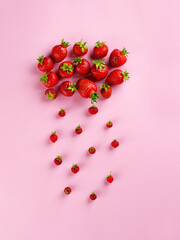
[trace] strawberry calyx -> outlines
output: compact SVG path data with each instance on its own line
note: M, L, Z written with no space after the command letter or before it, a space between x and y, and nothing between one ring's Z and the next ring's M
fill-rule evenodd
M65 113L65 110L64 109L60 109L59 113L60 112L61 113Z
M72 64L64 63L63 64L60 68L61 69L64 71L68 72L66 73L73 72L74 68Z
M78 165L77 164L73 164L72 168L74 169L78 168Z
M114 139L113 142L116 142L117 140L118 139Z
M95 194L94 189L92 193L91 191L91 195L96 195L96 192Z
M112 125L112 121L109 120L107 123L107 125L111 125L110 126Z
M108 88L110 88L110 87L107 83L103 83L101 87L100 85L100 88L105 90L107 93Z
M86 42L82 43L82 38L80 42L76 42L75 44L79 46L81 49L83 53L86 48L87 50Z
M49 73L46 73L45 71L44 75L40 75L41 79L40 77L40 81L41 81L46 85L48 78Z
M44 56L43 55L41 56L37 59L38 61L38 65L39 63L42 67L42 63L44 62Z
M73 58L73 63L75 63L77 65L82 62L83 58L76 57L78 58L74 59Z
M46 92L46 96L49 100L53 100L55 98L55 94L53 94L50 90L47 94Z
M71 92L75 92L77 90L76 85L76 83L74 83L74 84L70 82L68 87L66 88L69 90L71 90Z
M56 135L56 131L52 132L51 131L51 135Z
M104 60L98 59L100 60L94 60L91 62L95 64L96 69L98 69L98 68L102 71L103 68L106 67L106 63L105 60Z
M56 159L59 163L60 162L62 161L62 157L61 156L57 156Z
M79 124L76 128L77 130L82 128L81 127Z
M93 92L91 94L91 103L93 106L95 101L97 104L97 99L100 99L99 95L97 94L99 93ZM94 107L95 107L95 106L94 105Z
M104 42L97 41L95 44L97 44L94 46L98 48L101 47L106 43Z
M71 191L68 187L66 190L65 188L65 192L69 194Z
M111 172L112 174L112 170L107 176L107 177L111 177L112 176Z
M62 39L61 44L61 46L68 47L69 45L69 43L64 41L64 39Z
M122 51L121 50L122 55L128 56L129 53L124 47Z
M123 73L122 71L123 79L123 81L129 80L130 76L129 78L129 74L126 69Z
M94 147L90 147L89 150L90 152L94 152L95 148Z

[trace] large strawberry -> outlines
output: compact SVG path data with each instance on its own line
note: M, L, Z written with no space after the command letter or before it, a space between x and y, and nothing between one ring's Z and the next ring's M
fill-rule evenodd
M75 68L75 72L76 72L81 75L84 76L82 75L87 75L90 71L90 65L89 61L83 58L79 58L79 57L75 59L74 58L73 63L77 64L76 65Z
M106 60L93 60L92 63L94 63L94 64L91 69L91 72L93 76L96 80L101 80L105 78L107 76L108 72L108 67L105 61Z
M68 78L72 77L72 76L74 72L74 68L71 62L67 61L63 62L62 62L59 67L59 75L63 78Z
M98 94L97 93L97 87L95 83L90 80L86 78L83 78L79 80L77 84L78 86L78 91L81 96L85 98L91 98L91 103L97 102L97 98L99 98Z
M123 65L127 60L127 57L128 53L126 49L124 47L122 51L121 51L118 49L114 49L110 55L109 62L112 67L119 67Z
M46 87L50 88L54 86L58 83L59 80L58 77L55 72L52 72L46 73L46 71L44 75L39 75L41 76L40 81L42 81Z
M54 61L54 62L58 63L62 61L67 55L67 48L69 45L69 43L64 41L64 40L63 38L60 45L58 45L54 46L52 50L51 55Z
M73 47L73 51L76 56L81 56L85 55L88 51L88 47L86 46L86 42L82 43L82 38L80 42L76 42Z
M49 57L44 57L43 55L41 56L37 59L38 61L38 67L40 71L44 72L48 72L52 70L54 66L54 64L51 58Z
M102 58L106 56L108 52L108 48L106 44L104 43L106 42L102 42L98 41L94 44L96 44L93 50L94 51L94 55L98 58Z
M65 82L61 83L60 88L61 95L62 94L65 96L72 96L76 90L77 90L75 86L76 86L76 83L74 83L74 84L69 81L63 81Z
M119 69L117 69L113 71L108 75L107 80L107 82L110 84L116 85L118 84L122 84L122 83L130 78L129 75L129 74L126 69L123 73L123 71Z

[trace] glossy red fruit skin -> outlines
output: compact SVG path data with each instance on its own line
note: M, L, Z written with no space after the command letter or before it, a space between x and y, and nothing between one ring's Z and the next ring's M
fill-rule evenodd
M96 151L97 150L93 147L90 147L88 151L89 151L90 154L94 154ZM91 151L91 149L92 149L92 150Z
M65 96L69 96L67 97L73 96L74 92L73 93L70 89L66 89L69 87L69 83L72 83L69 81L63 81L65 82L61 83L60 88L60 93L64 95Z
M53 98L50 100L52 100L56 99L57 95L57 93L54 89L50 88L46 90L45 93L45 95L48 99L48 96L50 93L53 94ZM49 99L50 99L50 98L49 97Z
M98 197L94 194L92 194L89 196L91 200L94 200Z
M93 51L95 56L98 58L102 58L106 56L108 52L108 48L106 44L102 44L104 45L101 47L94 47Z
M119 67L123 65L127 60L127 58L124 54L123 56L122 53L119 49L114 49L110 55L109 62L109 64L113 67Z
M58 136L56 135L51 135L50 138L50 140L54 143L58 140Z
M77 134L81 134L83 130L82 129L82 128L78 129L75 129L75 133Z
M63 109L61 109L58 113L59 117L64 117L66 114L65 110Z
M84 49L84 52L82 52L82 50L80 46L76 44L74 44L73 49L74 54L77 56L84 56L88 51L88 49Z
M108 176L107 179L108 182L111 183L113 182L114 178L112 176Z
M65 194L69 195L71 192L71 188L70 187L66 187L64 190Z
M49 57L44 57L44 60L41 66L40 62L38 65L39 70L43 72L49 72L53 69L54 65L53 60Z
M113 148L117 148L119 146L119 142L117 140L113 140L115 141L112 141L111 145Z
M94 106L95 107L91 106L88 110L91 115L94 115L98 113L98 108Z
M76 72L81 75L83 76L89 74L90 70L90 64L88 60L84 59L82 59L82 62L77 64L75 68L75 72Z
M112 93L112 89L110 88L107 89L107 92L103 87L101 90L101 95L105 98L107 99L111 97Z
M93 76L96 80L101 80L105 78L107 76L108 72L108 66L107 65L101 70L98 68L97 70L95 65L94 64L91 69L91 72Z
M78 86L78 91L82 97L86 98L91 97L92 92L97 92L97 87L95 83L90 80L86 78L83 78L79 80L77 84Z
M73 76L74 72L74 68L73 66L73 71L72 72L62 71L64 70L60 69L61 65L62 67L64 63L68 63L66 64L74 66L73 65L70 61L69 61L65 61L61 63L58 70L59 75L63 78L69 78Z
M116 85L121 84L125 81L123 81L124 78L121 70L119 69L117 69L113 71L108 75L107 80L107 82L110 84Z
M57 86L57 84L59 81L58 77L55 72L49 72L48 74L47 72L48 78L46 84L43 82L44 86L48 88L54 87L56 84Z
M54 62L58 63L65 59L65 58L67 55L67 48L65 46L61 45L57 45L55 46L54 46L52 50L51 55L54 61Z
M72 166L71 170L75 175L79 170L79 166L75 167L77 168L73 168Z
M58 159L56 158L55 157L54 162L56 165L60 165L62 163L62 159L61 161L56 160Z

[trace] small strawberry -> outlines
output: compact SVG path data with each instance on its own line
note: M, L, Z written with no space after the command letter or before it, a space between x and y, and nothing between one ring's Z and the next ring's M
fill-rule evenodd
M58 69L59 75L63 78L68 78L72 77L74 72L74 68L71 62L67 61L63 62L62 62L59 67L59 71Z
M46 73L46 71L44 75L39 75L41 76L40 81L42 81L45 86L49 88L53 87L57 84L59 80L58 77L55 72L52 72Z
M54 64L51 58L49 57L44 57L43 55L41 56L37 59L38 61L38 67L40 71L44 72L48 72L52 70L54 66Z
M107 83L115 85L122 84L122 83L130 78L129 75L129 74L126 69L123 73L123 71L119 69L117 69L113 71L108 75L107 79Z
M57 97L57 93L54 89L50 88L45 91L45 95L49 100L53 100Z
M108 67L105 61L106 60L93 60L92 63L94 63L94 64L91 69L91 72L93 76L96 80L101 80L105 78L107 76L108 72Z
M69 45L69 43L64 41L64 40L63 38L60 45L58 45L54 46L52 50L51 55L54 61L54 62L58 63L62 61L67 55L67 48Z
M90 194L89 198L92 200L95 200L97 197L96 193L94 191Z
M60 112L59 110L58 114L60 117L64 117L66 114L65 110L64 109L60 109Z
M114 124L110 121L109 120L106 124L107 128L111 128L113 125Z
M102 58L106 56L108 52L108 48L106 44L104 43L106 42L102 42L98 41L94 44L96 44L93 50L94 51L94 55L98 58Z
M98 109L95 105L91 105L93 106L89 107L88 112L89 110L89 113L93 115L98 113Z
M76 135L77 134L81 134L83 130L82 129L80 125L78 125L75 130Z
M85 55L88 51L88 47L86 46L86 42L82 43L82 39L80 42L76 42L73 47L73 51L75 55L80 56L81 56Z
M111 94L112 94L112 90L110 86L106 83L103 83L101 87L100 85L101 91L101 95L105 98L107 99L110 98Z
M75 68L75 72L76 72L81 75L84 76L82 75L87 75L90 71L90 65L89 61L83 58L77 58L73 60L73 64L74 63L76 64Z
M112 175L111 176L111 171L109 175L107 175L107 181L110 183L112 183L114 179Z
M74 84L69 81L63 81L65 82L61 83L60 88L61 95L62 93L64 96L68 96L68 97L72 96L77 89L76 87L76 83L74 83Z
M62 162L62 157L58 156L54 159L54 163L57 165L60 165Z
M79 166L76 164L74 164L71 169L71 170L75 175L79 170Z
M96 151L95 147L90 147L88 151L89 151L90 154L94 154Z
M125 48L124 47L122 51L121 51L118 49L114 49L110 55L109 62L112 67L119 67L123 65L127 60L127 55L129 54Z
M54 143L58 140L58 136L57 136L55 131L51 133L50 140Z
M68 196L71 192L71 188L70 187L66 187L64 190L64 191Z
M113 140L111 143L111 145L113 148L117 148L119 146L119 142L117 140Z

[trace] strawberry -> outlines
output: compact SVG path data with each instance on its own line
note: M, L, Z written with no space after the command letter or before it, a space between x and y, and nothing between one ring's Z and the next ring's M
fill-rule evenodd
M64 41L64 40L63 38L60 45L58 45L54 46L51 53L51 57L53 58L54 62L58 63L62 61L67 55L67 48L69 45L69 43Z
M54 143L57 141L58 137L56 134L55 130L54 132L51 133L50 140Z
M119 142L117 140L113 140L111 143L111 145L113 148L117 148L119 146Z
M54 159L54 163L57 165L60 165L62 162L62 157L58 156Z
M50 100L54 100L57 96L57 93L54 89L50 88L46 90L45 93L46 97Z
M59 71L58 69L59 75L63 78L68 78L72 77L72 76L74 72L74 68L71 62L67 61L63 62L62 62L59 67Z
M97 150L93 147L90 147L88 151L89 151L90 154L94 154L96 151Z
M93 105L90 107L89 106L89 110L88 108L89 113L93 115L97 113L98 113L98 108Z
M109 120L106 124L107 128L111 128L113 125L114 124L110 121Z
M65 96L72 96L76 90L77 90L75 86L76 86L76 83L74 83L74 84L69 81L63 81L65 82L61 83L60 88L61 95L62 94Z
M109 175L107 175L107 181L110 183L112 183L114 179L112 175L111 176L111 171Z
M81 56L85 55L88 51L88 47L86 46L86 42L82 43L82 39L80 42L76 42L73 47L73 51L75 55L80 56Z
M110 98L111 94L112 94L112 90L110 86L106 83L103 83L101 87L100 85L101 91L101 95L105 98L107 99Z
M79 170L79 166L76 164L74 164L71 169L71 170L75 175Z
M89 195L91 196L89 196L91 200L95 200L97 197L96 193L94 191Z
M78 86L78 91L81 96L85 98L91 98L91 103L97 102L97 98L99 98L98 94L97 93L97 87L95 83L90 80L86 78L83 78L79 80L77 84Z
M64 109L60 109L60 112L59 110L58 114L60 117L64 117L66 114L65 110Z
M70 187L66 187L64 190L64 191L68 196L71 192L71 188Z
M76 135L77 134L81 134L83 130L82 129L80 125L78 125L75 130Z
M119 69L117 69L113 71L108 75L107 80L108 83L111 84L117 85L118 84L122 84L122 83L130 78L129 75L129 74L126 69L123 73L123 71Z
M42 81L45 86L49 88L53 87L57 84L59 80L58 77L55 72L52 72L46 73L46 71L44 75L39 75L41 76L40 81Z
M54 66L54 64L51 58L49 57L44 57L43 55L41 56L37 59L38 61L38 67L40 71L44 72L48 72L52 70Z
M76 72L81 75L87 75L90 71L90 65L89 61L83 58L77 58L73 60L73 64L74 63L76 64L75 69Z
M96 44L93 50L94 51L94 55L98 58L102 58L106 56L108 52L108 48L106 44L104 43L106 42L102 42L98 41L94 44Z
M108 67L105 61L106 60L93 60L92 63L94 63L94 64L91 69L91 72L93 76L96 80L101 80L105 78L107 76L108 72Z
M125 48L124 47L122 51L121 51L118 49L114 49L110 55L109 62L112 67L119 67L123 65L127 60L127 57L125 57L129 54Z

